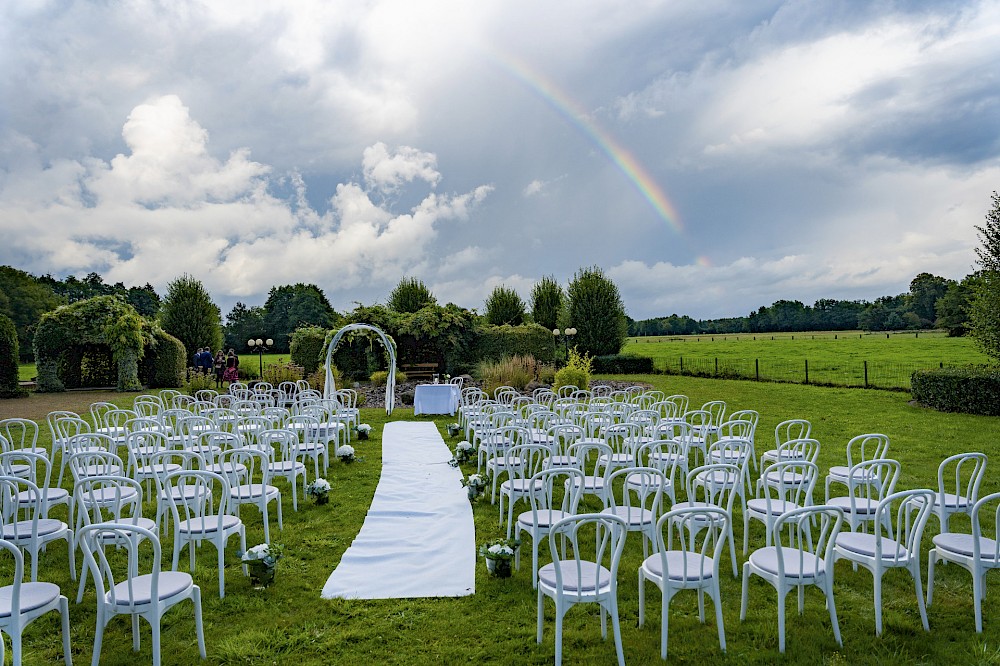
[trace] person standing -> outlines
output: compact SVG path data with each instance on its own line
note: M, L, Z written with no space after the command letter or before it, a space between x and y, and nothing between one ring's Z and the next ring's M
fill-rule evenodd
M226 358L224 352L220 349L214 357L213 368L215 376L216 388L221 390L223 383L223 377L226 367Z
M224 370L223 380L230 383L238 381L238 360L233 349L230 349L226 359L225 372Z
M210 347L206 347L202 359L202 365L201 372L207 376L205 377L211 376L213 368L213 361L214 357L211 351Z
M204 348L198 348L194 355L193 360L193 365L195 372L202 372L202 359L204 351Z

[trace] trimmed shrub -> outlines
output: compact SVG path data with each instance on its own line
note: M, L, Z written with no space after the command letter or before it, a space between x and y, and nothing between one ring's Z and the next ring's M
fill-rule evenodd
M184 384L187 354L183 343L177 338L156 327L152 332L153 344L146 354L143 360L143 380L151 388L177 388Z
M558 327L558 320L564 304L564 293L562 288L553 276L546 276L533 286L531 294L531 311L534 322L549 330L553 330Z
M323 355L325 342L328 331L318 326L305 326L297 329L291 334L290 352L292 362L304 368L307 374L314 373L324 360Z
M0 398L8 398L25 397L28 393L19 387L18 371L19 347L16 328L12 320L6 316L0 313Z
M409 278L403 277L391 293L387 303L389 309L399 313L414 313L429 305L436 305L436 299L425 284L417 278Z
M923 405L942 411L992 416L1000 416L1000 367L992 366L968 366L964 367L925 370L914 372L911 378L911 394L914 400Z
M653 358L649 357L627 354L597 356L593 360L593 371L598 374L650 374L654 372Z
M379 387L384 387L388 380L388 371L377 371L371 374L370 380L373 385ZM406 382L408 378L405 372L397 371L395 376L397 385Z
M505 325L517 326L524 323L525 315L525 304L516 291L503 285L497 285L485 302L486 310L485 319L489 324L498 326Z
M481 328L471 350L470 364L483 361L496 361L513 356L532 356L536 361L544 363L553 363L555 359L555 339L550 331L536 324L526 324L521 326L485 326Z
M567 289L568 306L568 322L578 330L573 342L580 351L594 356L598 355L619 354L627 336L627 319L620 293L615 283L608 278L599 267L593 267L579 270L574 276Z
M588 355L578 353L575 348L569 350L567 365L560 369L555 375L555 381L553 387L556 391L563 386L575 386L581 389L588 389L593 361Z

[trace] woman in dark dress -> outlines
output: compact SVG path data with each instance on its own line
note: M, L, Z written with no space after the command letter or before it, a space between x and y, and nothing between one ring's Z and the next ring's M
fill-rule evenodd
M221 390L223 383L223 378L226 366L226 358L224 353L220 348L215 357L213 363L213 367L216 383L216 388Z
M224 381L231 383L238 381L238 360L233 349L230 349L226 359L226 366L223 377Z

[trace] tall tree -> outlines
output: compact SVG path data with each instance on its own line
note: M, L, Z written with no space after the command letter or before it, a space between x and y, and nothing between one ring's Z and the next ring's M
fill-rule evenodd
M155 317L161 305L161 299L152 286L148 282L142 287L132 287L127 290L126 300L131 305L142 315L148 317Z
M336 314L322 290L314 284L298 283L294 285L286 285L272 288L264 305L264 322L267 336L274 340L277 351L284 353L289 352L291 335L297 327L308 325L313 325L325 328L331 327Z
M932 327L936 317L935 308L937 302L946 292L950 284L955 282L942 277L923 272L917 275L910 283L910 309L917 316L924 327Z
M564 305L564 293L560 284L555 280L554 276L545 276L533 286L531 294L531 312L534 322L550 330L555 329L558 324L559 317Z
M209 346L213 351L222 347L223 339L221 321L221 311L213 301L201 282L192 276L184 274L169 284L160 312L161 327L168 333L179 339L185 346L188 364L192 362L193 354L201 347Z
M493 325L519 325L524 323L525 317L525 304L515 290L502 285L497 285L485 302L486 310L485 318L487 322Z
M572 341L581 353L595 355L619 354L627 335L626 312L617 286L603 272L598 266L578 270L567 288L569 325L578 331Z
M978 273L967 276L960 282L951 283L944 295L936 302L936 314L935 327L947 329L949 337L957 337L965 335L968 331L969 325L969 306L979 279Z
M426 285L420 279L403 277L390 294L387 305L391 310L401 313L414 313L428 305L433 305L437 303L436 299Z
M249 307L238 301L226 317L226 323L223 328L226 349L236 349L240 354L250 351L247 345L248 339L267 338L272 334L266 329L264 308L257 306Z
M1000 361L1000 195L995 191L991 195L992 207L987 213L985 225L976 227L981 244L976 250L977 257L981 270L981 277L975 287L970 307L970 331L983 351L995 361Z
M17 334L20 359L25 362L33 358L33 342L35 330L43 314L54 309L65 302L44 282L23 271L7 266L0 266L0 314L5 314L13 321Z

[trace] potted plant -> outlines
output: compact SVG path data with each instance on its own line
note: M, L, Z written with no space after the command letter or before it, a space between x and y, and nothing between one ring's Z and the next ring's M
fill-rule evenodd
M463 479L462 483L467 489L468 496L470 501L475 501L483 493L484 489L489 482L489 475L470 474L467 479Z
M475 449L471 443L463 440L456 445L454 452L454 458L459 463L463 463L470 462L475 454Z
M355 461L355 449L349 445L343 445L338 448L336 454L342 462L349 464Z
M361 423L356 428L358 434L358 438L362 440L366 440L369 438L371 427L369 424Z
M327 479L319 478L307 485L305 489L307 496L312 497L317 505L324 505L329 503L329 493L331 486Z
M512 573L512 564L521 540L514 539L497 538L480 546L479 553L485 559L488 571L493 576L500 578L510 577Z
M264 543L253 547L242 553L241 558L254 589L264 589L272 584L275 576L277 563L283 555L283 544L268 544Z
M457 423L451 423L446 425L448 434L451 437L457 437L461 430L461 426Z

